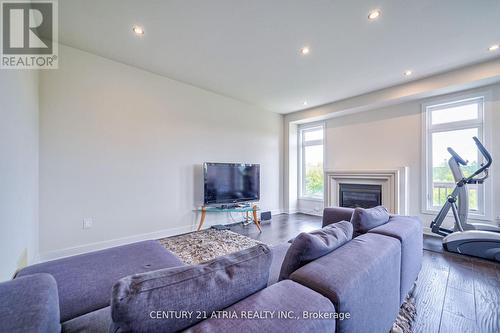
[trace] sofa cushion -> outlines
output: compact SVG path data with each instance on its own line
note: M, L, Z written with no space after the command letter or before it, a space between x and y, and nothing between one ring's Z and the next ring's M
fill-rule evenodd
M320 229L307 233L303 232L296 237L287 252L283 261L280 272L279 280L287 279L291 273L306 264L314 260L331 252L352 239L353 229L351 222L344 221L330 225Z
M350 221L353 214L354 210L353 208L341 207L328 207L323 210L322 228L323 227L324 227L331 224L343 221Z
M401 253L399 241L391 237L369 233L355 238L340 248L302 267L293 273L289 278L320 293L330 299L339 313L350 313L350 320L338 320L336 324L338 332L389 332L399 310L400 271Z
M245 333L280 332L295 333L315 333L335 333L335 319L313 319L303 316L303 312L318 314L334 314L335 308L331 302L320 294L293 281L286 280L275 284L252 295L225 309L225 313L234 313L238 317L230 319L217 317L205 320L185 331L191 333L232 333L236 332ZM242 318L244 314L256 312L263 314L257 319ZM293 314L298 318L285 318L277 316L279 311Z
M281 267L287 252L291 244L289 243L283 243L270 247L272 254L272 259L271 263L269 276L268 285L269 286L277 282L278 282Z
M90 312L106 307L110 304L111 289L118 279L132 274L165 268L184 265L177 257L167 250L157 241L145 241L84 254L46 262L24 268L16 275L19 277L36 273L50 273L55 279L58 287L61 322L63 322Z
M107 333L112 323L111 317L110 306L91 312L62 323L62 332L67 333Z
M10 281L0 283L0 332L19 333L29 332L38 333L56 333L60 332L60 322L58 298L56 282L52 276L48 274L36 274L26 276Z
M367 232L371 229L384 224L388 222L390 216L385 207L381 206L377 206L369 209L357 208L354 211L350 220L353 225L354 229L354 237L356 237Z
M421 268L423 251L423 232L421 222L417 217L401 216L391 216L388 223L370 230L369 232L393 237L399 240L401 244L401 278L400 303L402 303L412 288L414 283L417 278Z
M266 287L268 281L271 252L266 245L258 245L253 247L212 260L201 264L160 270L129 276L120 280L114 285L112 293L111 310L113 322L112 332L174 332L188 327L202 320L199 314L223 309L256 292ZM182 318L165 318L164 313L187 314ZM159 321L157 311L162 311ZM156 317L152 318L151 313Z

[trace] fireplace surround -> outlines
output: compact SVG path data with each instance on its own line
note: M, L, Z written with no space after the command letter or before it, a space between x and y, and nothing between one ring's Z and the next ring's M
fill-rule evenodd
M380 186L381 190L380 199L381 204L387 208L390 213L404 215L408 215L408 167L400 167L395 169L371 170L333 170L325 172L325 207L337 207L341 206L340 186L352 184L363 185L375 185Z

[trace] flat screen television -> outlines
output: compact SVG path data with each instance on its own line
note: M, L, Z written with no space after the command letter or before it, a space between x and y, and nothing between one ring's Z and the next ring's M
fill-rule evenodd
M217 204L222 204L255 201L260 200L260 165L256 164L222 163L204 163L204 205Z

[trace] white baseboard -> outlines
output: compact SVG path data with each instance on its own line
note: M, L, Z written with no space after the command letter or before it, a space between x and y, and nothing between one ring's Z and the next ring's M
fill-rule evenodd
M42 253L34 259L34 263L47 261L80 254L84 253L132 243L147 240L158 239L194 231L197 225L191 225L189 226L184 226L161 230L153 232L136 235L87 244ZM270 210L272 215L276 215L284 213L281 209ZM210 228L210 224L206 224L204 229Z
M47 261L80 254L93 251L100 250L116 246L124 245L140 241L158 239L194 231L197 226L184 226L160 230L158 231L109 240L81 245L42 253L34 259L34 263ZM272 215L301 213L309 215L322 216L321 214L315 214L309 211L302 211L295 209L285 210L275 209L270 211ZM432 233L430 227L423 227L424 234L439 237ZM207 225L206 227L211 227Z
M322 210L321 212L317 212L310 210L304 211L298 210L297 213L305 214L306 215L317 216L322 217L323 215Z
M297 209L290 209L286 210L283 210L282 213L290 215L299 213L307 215L320 216L322 216L322 211L317 213L316 213L312 211L308 211Z
M195 226L183 226L180 227L165 229L153 232L136 235L99 242L92 243L46 252L39 255L37 262L41 262L75 255L93 251L100 250L116 246L124 245L136 242L147 240L157 239L190 232L195 230Z
M271 211L271 215L279 215L284 213L283 210L279 209L274 209L272 210Z

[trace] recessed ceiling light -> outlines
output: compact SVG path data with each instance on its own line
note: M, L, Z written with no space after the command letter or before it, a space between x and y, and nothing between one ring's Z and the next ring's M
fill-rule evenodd
M302 55L306 55L310 53L310 48L307 46L306 46L302 48L301 47L300 52Z
M132 31L133 29L133 32L137 35L144 35L144 29L142 27L138 26L133 26Z
M410 70L406 70L404 73L405 76L410 76L414 73Z
M368 18L368 19L373 20L377 19L381 14L380 10L376 9L378 10L374 10L369 13Z
M306 99L303 103L304 106L307 106L308 104L307 100Z
M500 45L498 44L496 44L491 46L487 49L490 51L494 51L500 49Z

